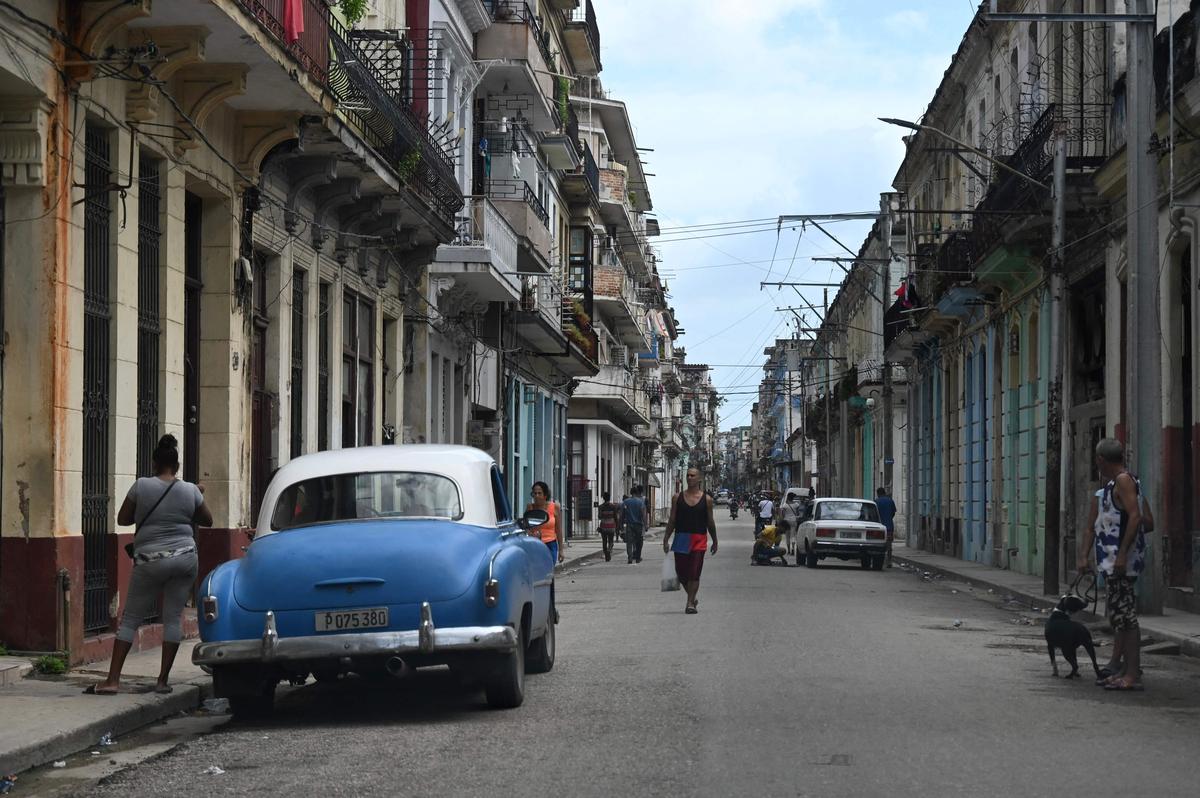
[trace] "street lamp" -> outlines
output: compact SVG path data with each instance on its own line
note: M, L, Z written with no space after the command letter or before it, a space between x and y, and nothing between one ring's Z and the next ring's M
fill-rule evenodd
M916 131L926 131L940 136L984 159L990 163L1021 178L1026 181L1047 191L1052 191L1051 187L1021 171L1012 167L1001 161L935 127L894 118L877 118L882 122Z

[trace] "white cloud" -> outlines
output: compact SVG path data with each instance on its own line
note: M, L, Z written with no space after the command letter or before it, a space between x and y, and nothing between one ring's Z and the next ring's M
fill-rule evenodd
M894 13L884 18L884 26L898 35L917 33L926 31L928 27L928 16L923 12L911 9L906 9Z

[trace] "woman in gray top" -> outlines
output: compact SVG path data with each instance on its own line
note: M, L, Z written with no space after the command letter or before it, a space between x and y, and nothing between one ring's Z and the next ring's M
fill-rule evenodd
M118 692L122 668L138 627L153 613L156 600L161 593L163 631L162 662L154 692L169 693L168 677L181 641L182 612L197 576L198 560L193 534L193 524L212 526L212 514L204 502L202 487L176 478L179 465L178 445L174 436L167 434L160 439L153 455L156 476L136 479L118 513L118 524L136 527L132 552L134 566L127 592L127 599L114 647L108 678L88 690L96 694L113 694Z

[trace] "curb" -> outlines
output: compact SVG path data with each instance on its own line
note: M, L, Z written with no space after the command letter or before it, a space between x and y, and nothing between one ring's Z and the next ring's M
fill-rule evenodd
M176 684L173 693L153 701L124 708L105 718L42 740L34 741L0 756L0 773L18 773L95 748L102 735L110 732L119 742L121 738L173 715L200 707L204 699L211 696L211 683L199 684ZM93 700L106 700L98 697L89 697Z
M893 551L893 561L914 569L940 575L954 581L1019 597L1035 608L1053 609L1056 603L1045 596L1014 589L979 577L966 575L956 571L917 559L910 559ZM1157 643L1168 642L1179 646L1179 654L1200 659L1200 638L1194 637L1157 628L1153 622L1153 616L1143 616L1139 621L1145 637L1151 638ZM1080 613L1103 624L1106 631L1108 627L1105 617L1089 613Z

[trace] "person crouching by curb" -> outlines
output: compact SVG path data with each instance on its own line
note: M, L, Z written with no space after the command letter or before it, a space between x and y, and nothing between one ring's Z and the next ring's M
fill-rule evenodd
M1089 555L1094 547L1097 570L1104 575L1106 586L1106 616L1114 631L1113 655L1109 665L1103 669L1097 684L1113 691L1139 691L1144 688L1140 680L1140 627L1136 612L1136 580L1145 568L1145 533L1154 529L1153 515L1144 501L1140 481L1126 470L1123 443L1114 439L1103 439L1097 445L1094 453L1098 470L1107 483L1096 495L1090 511L1089 524L1082 537L1078 568L1081 573L1091 570Z
M663 541L663 553L674 552L676 572L687 597L684 613L697 614L697 596L705 551L709 549L707 537L712 536L711 553L715 555L718 549L717 531L713 514L713 498L700 488L700 471L693 467L686 472L687 488L674 497Z
M136 479L118 513L117 522L123 526L134 525L136 530L130 551L134 564L127 591L128 596L117 634L107 679L88 688L87 693L109 695L118 693L123 666L138 628L155 610L156 599L162 595L163 644L160 672L154 689L155 693L171 693L168 677L182 638L182 612L197 577L198 560L192 524L209 527L213 522L212 514L204 501L202 486L178 479L179 459L178 445L174 436L167 434L160 439L153 454L155 476Z
M778 558L785 567L788 563L785 556L786 552L785 548L778 544L781 538L788 536L791 526L788 520L781 520L776 524L767 524L757 538L752 551L751 565L770 565L773 559Z

